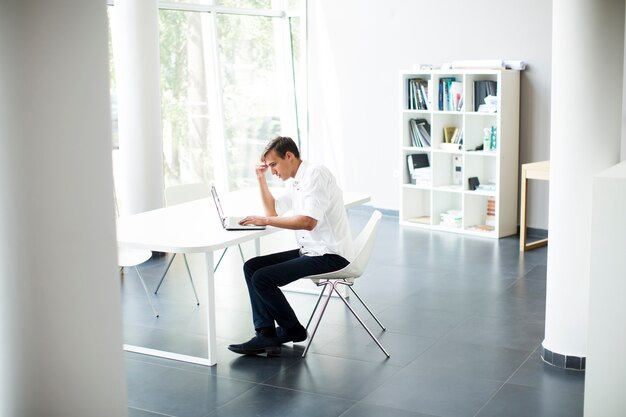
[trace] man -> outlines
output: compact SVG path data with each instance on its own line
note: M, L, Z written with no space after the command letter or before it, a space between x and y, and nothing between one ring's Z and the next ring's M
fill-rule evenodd
M335 271L347 266L353 255L352 239L342 195L334 177L326 167L312 166L300 158L298 147L292 139L287 137L277 137L270 142L265 149L256 171L266 216L248 216L242 220L242 224L266 225L295 231L298 249L252 258L244 264L244 273L249 293L256 336L244 343L230 345L229 349L235 353L252 355L266 353L270 355L280 354L281 343L306 341L307 333L279 287L306 276ZM283 195L277 199L271 194L266 179L267 170L284 181L293 179ZM277 215L291 209L294 215L283 217Z

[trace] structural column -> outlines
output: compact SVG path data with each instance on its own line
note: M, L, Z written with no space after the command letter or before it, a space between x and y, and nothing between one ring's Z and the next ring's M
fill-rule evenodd
M122 344L120 285L116 263L115 219L111 165L111 139L106 6L104 1L39 1L7 0L0 3L0 202L0 416L98 417L127 416L127 409Z
M550 237L547 265L547 295L545 338L543 342L543 357L545 361L564 368L584 369L587 352L588 307L591 243L592 178L596 174L618 162L620 145L624 46L624 0L553 0L553 43L550 163L549 223Z
M116 93L118 113L120 175L116 184L117 193L120 200L120 214L132 214L162 207L164 203L163 147L162 142L160 84L159 33L157 0L117 0L112 10L112 32L117 89Z

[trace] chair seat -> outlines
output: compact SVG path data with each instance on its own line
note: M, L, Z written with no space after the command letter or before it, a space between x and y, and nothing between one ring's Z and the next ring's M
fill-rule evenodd
M123 267L130 267L138 265L143 263L152 257L152 251L145 249L140 249L118 248L118 266Z

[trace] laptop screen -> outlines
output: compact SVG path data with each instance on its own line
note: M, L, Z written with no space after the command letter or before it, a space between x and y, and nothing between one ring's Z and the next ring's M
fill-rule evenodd
M223 225L224 225L225 217L216 189L214 185L212 185L211 192L212 196L214 200L218 215L222 224Z

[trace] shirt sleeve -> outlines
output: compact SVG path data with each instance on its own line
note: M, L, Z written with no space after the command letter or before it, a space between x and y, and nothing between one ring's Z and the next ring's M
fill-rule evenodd
M330 178L324 170L318 167L314 171L311 176L310 182L303 198L303 215L311 217L320 222L330 205L330 194L328 193L328 189Z

